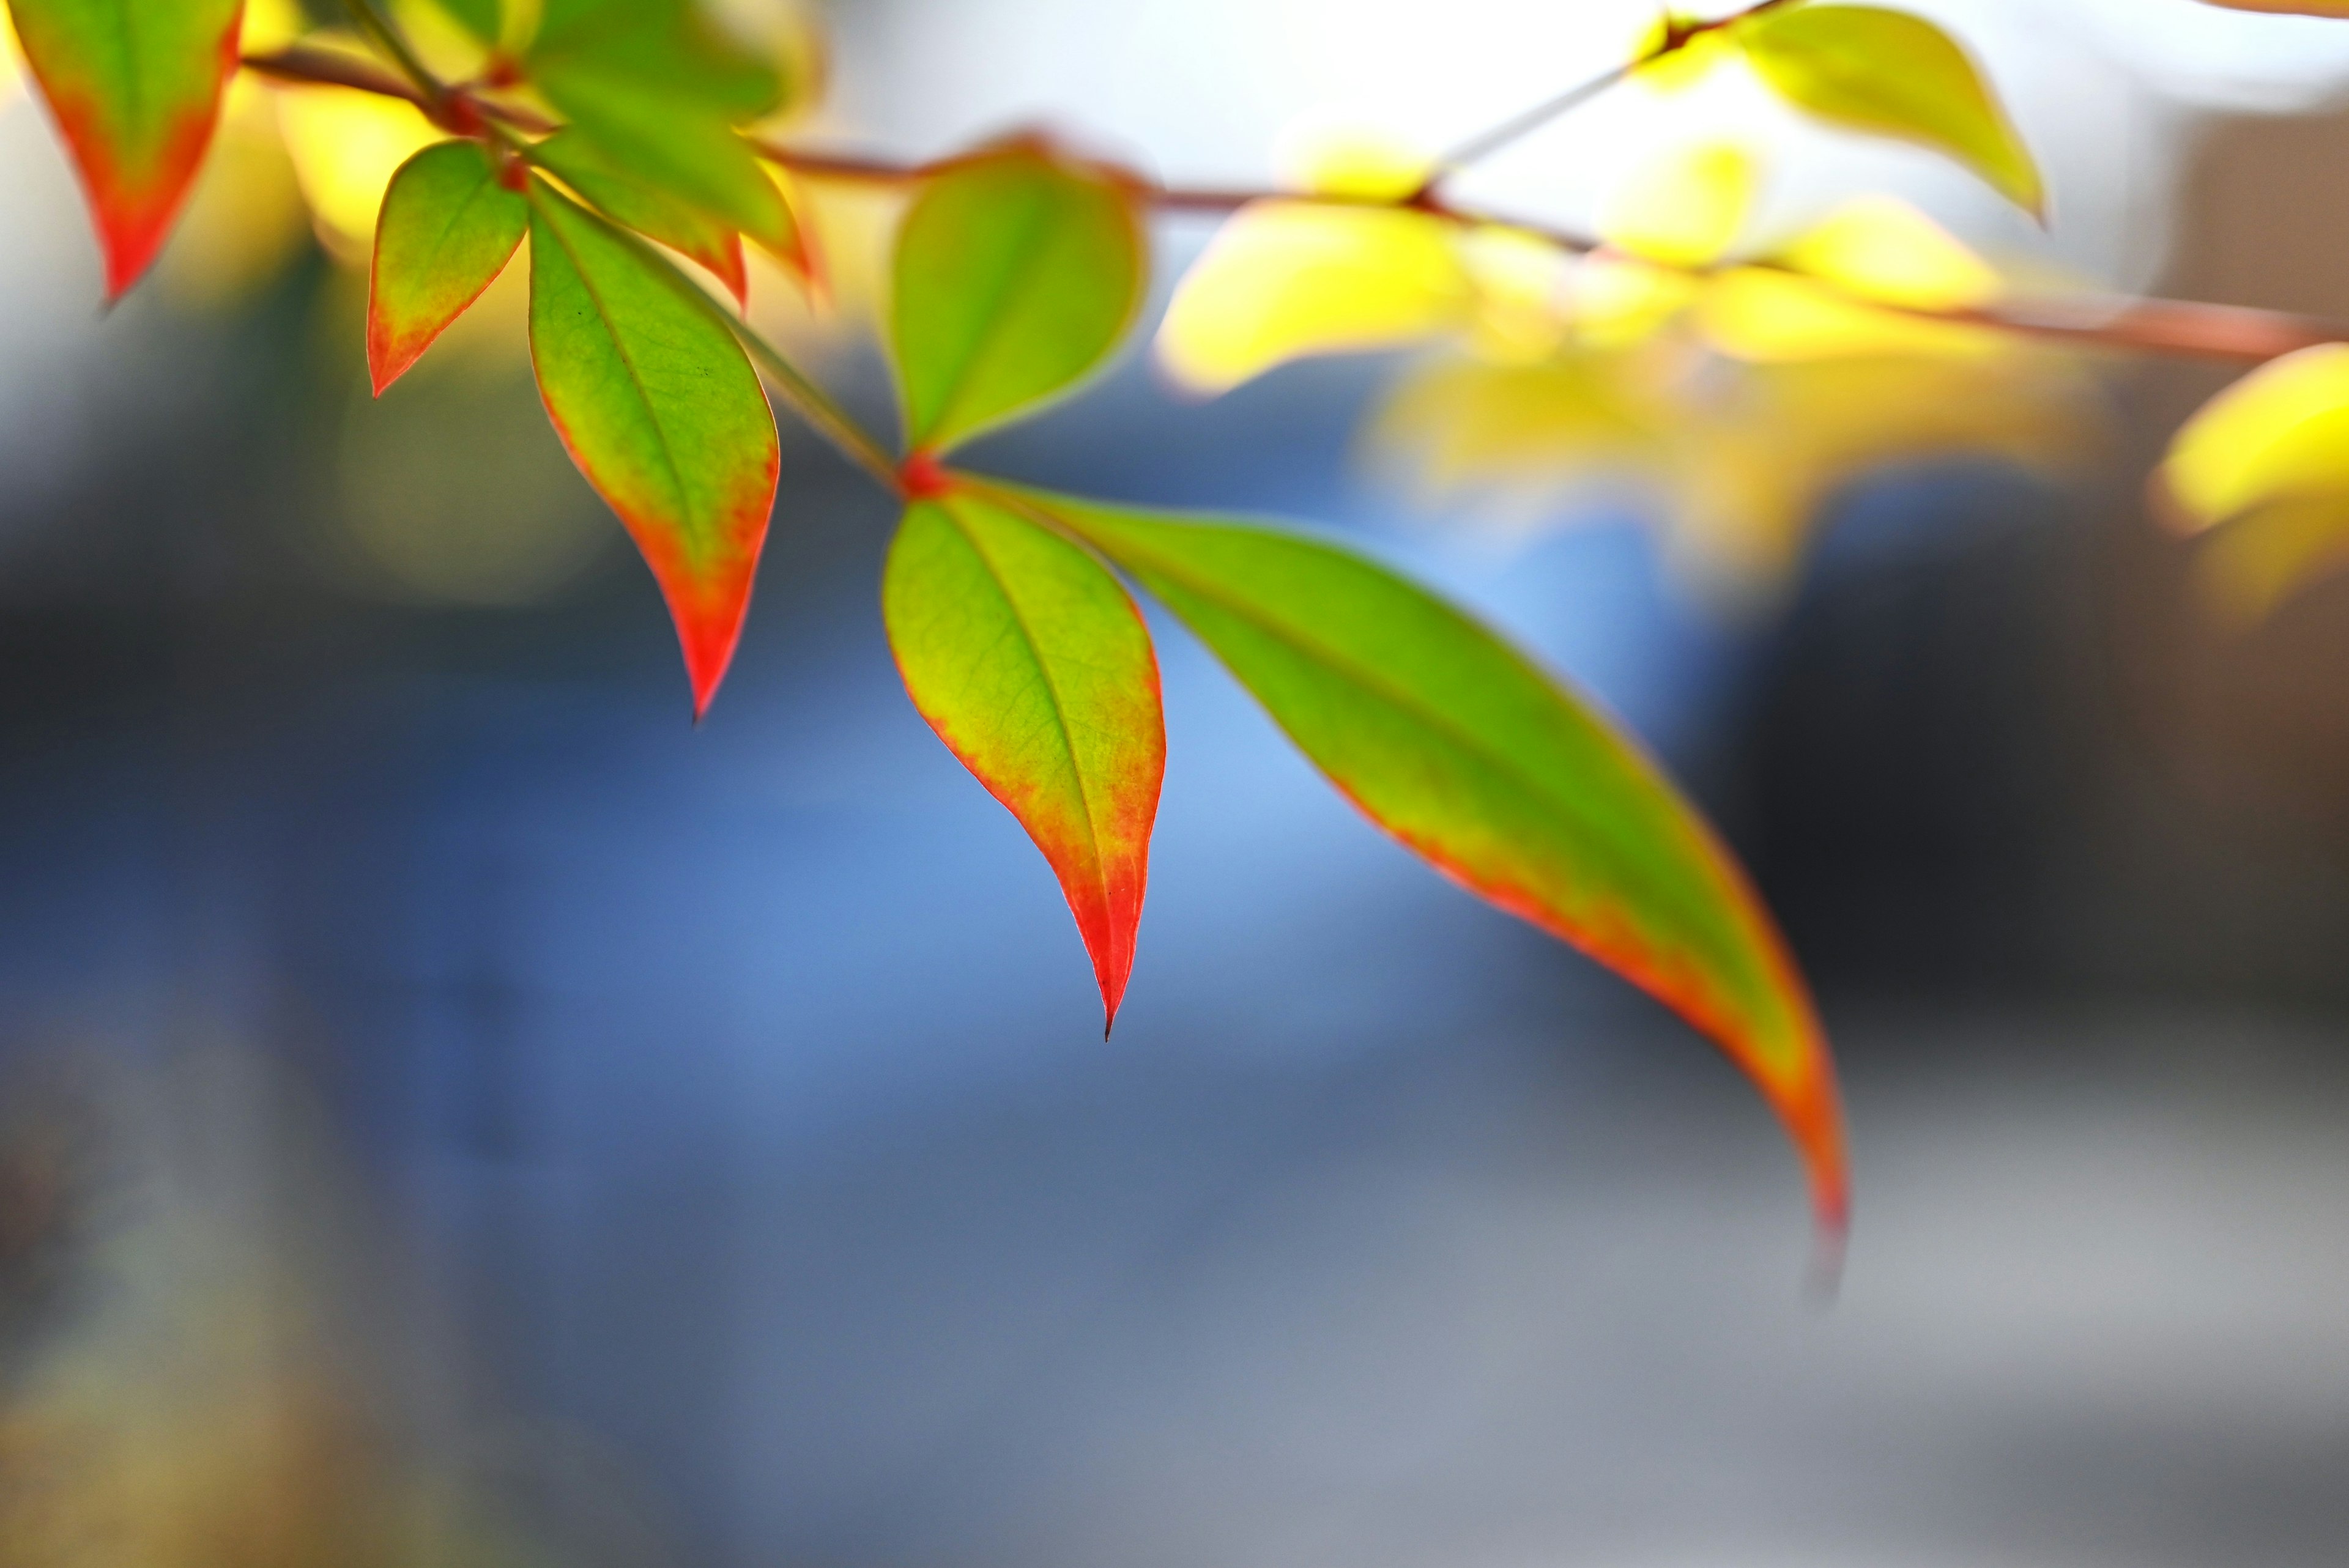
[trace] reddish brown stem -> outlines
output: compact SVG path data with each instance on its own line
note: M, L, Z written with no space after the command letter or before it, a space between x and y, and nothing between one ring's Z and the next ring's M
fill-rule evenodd
M428 100L419 89L371 61L329 50L306 47L296 45L271 54L244 56L242 64L247 68L276 80L314 85L338 86L407 101L421 108L429 108Z
M2308 346L2349 341L2349 325L2276 312L2178 300L2143 298L2130 300L2028 301L1963 310L1903 312L1921 318L1972 325L2081 346L2260 363ZM1258 188L1171 187L1135 178L1133 185L1149 207L1169 212L1226 213L1265 201L1361 207L1406 207L1464 227L1498 226L1534 235L1571 253L1587 253L1600 248L1589 236L1461 206L1427 189L1399 200ZM432 112L417 89L379 68L350 57L299 46L245 59L249 67L277 79L347 87L403 99ZM802 150L754 139L753 150L781 167L816 178L894 185L923 179L935 166ZM532 112L451 88L451 99L492 120L533 135L557 129ZM1764 4L1710 25L1703 31L1792 0L1765 0Z

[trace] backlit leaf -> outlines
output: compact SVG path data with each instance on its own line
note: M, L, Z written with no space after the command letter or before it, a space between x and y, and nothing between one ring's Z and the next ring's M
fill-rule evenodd
M1905 311L1884 309L1795 273L1755 267L1739 267L1717 275L1703 292L1696 313L1702 333L1712 346L1733 357L1755 362L1899 356L1991 356L2006 352L2012 342L1992 328L1932 319Z
M1618 190L1606 213L1601 232L1611 245L1670 267L1700 268L1718 261L1736 239L1751 212L1759 183L1759 170L1753 157L1735 144L1715 143L1697 147L1640 171Z
M2302 350L2271 362L2228 387L2189 419L2174 440L2158 476L2183 527L2205 529L2272 502L2331 495L2349 498L2349 345L2325 345Z
M784 86L776 71L729 40L688 0L547 0L527 63L531 80L610 165L704 211L781 255L793 254L798 241L789 211L771 177L732 129L771 111L782 99Z
M1094 965L1108 1019L1113 1021L1131 971L1165 755L1157 667L1147 632L1123 588L1086 550L981 496L953 490L909 507L890 553L883 593L886 629L914 704L955 754L1023 824L1059 877Z
M698 715L706 710L738 644L779 477L779 445L772 416L758 377L716 304L647 248L537 181L530 199L533 269L531 336L540 388L551 418L583 473L623 520L659 582L679 632Z
M907 449L939 452L1027 413L1071 387L1107 359L1139 308L1143 283L1143 240L1131 191L1107 175L1072 165L1038 146L1023 144L977 156L937 173L925 184L902 222L893 272L890 343L897 373Z
M76 162L104 250L108 294L118 298L147 270L179 212L212 137L224 85L236 67L242 0L10 0L14 21L26 58Z
M2044 191L2036 165L1965 51L1934 24L1911 15L1868 5L1807 5L1770 10L1736 26L1735 38L1760 77L1794 106L1838 127L1918 142L1953 157L2026 211L2044 217Z
M679 252L719 278L739 301L747 303L748 283L740 232L636 173L572 130L565 130L537 143L530 156L613 221Z
M1954 310L1988 304L2002 291L1998 273L1965 245L1913 206L1889 195L1863 195L1842 204L1780 252L1776 260L1792 270L1820 279L1856 297L1920 310Z
M486 43L494 43L499 40L502 25L501 0L435 0L442 11L460 24L477 39Z
M1640 748L1588 704L1471 618L1384 570L1331 545L1250 526L1174 520L1021 491L1020 500L1105 553L1199 635L1339 789L1405 844L1477 893L1578 946L1658 996L1710 1036L1753 1078L1791 1131L1806 1165L1821 1224L1840 1231L1847 1210L1847 1181L1835 1072L1805 986L1770 919L1718 840Z
M1517 526L1557 517L1572 498L1629 482L1657 497L1651 513L1662 536L1666 562L1684 583L1723 605L1745 605L1785 588L1806 542L1845 486L1889 468L1961 458L1999 459L2049 477L2064 475L2096 435L2092 389L2075 366L2048 353L2008 344L2003 353L1863 354L1854 358L1791 354L1692 378L1683 370L1686 345L1669 336L1619 349L1572 351L1538 365L1506 366L1452 360L1418 367L1399 386L1370 430L1373 444L1419 480L1426 503L1456 517L1468 506Z
M1295 357L1396 348L1464 327L1474 316L1477 292L1454 226L1423 212L1298 202L1263 202L1246 208L1226 222L1179 284L1156 336L1159 363L1183 387L1200 394L1220 394Z
M374 389L378 396L416 361L430 345L495 279L513 255L530 224L525 198L502 183L497 168L478 142L452 139L419 152L398 171L388 191L378 226L370 284L367 348Z

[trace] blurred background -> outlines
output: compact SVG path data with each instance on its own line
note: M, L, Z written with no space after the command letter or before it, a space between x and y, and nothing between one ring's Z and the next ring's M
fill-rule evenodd
M1769 1116L1725 1062L1626 985L1430 874L1333 798L1194 645L1162 636L1173 751L1140 965L1113 1043L1050 872L904 701L878 624L885 501L787 421L784 486L747 640L723 697L698 731L657 592L538 413L511 274L409 382L368 399L359 322L370 200L422 132L343 94L240 92L212 175L159 277L109 316L72 181L36 102L0 88L0 1563L216 1568L410 1563L874 1568L1844 1568L2335 1564L2349 1557L2349 582L2313 581L2257 619L2216 610L2197 551L2148 521L2144 475L2227 367L2109 357L1795 368L1709 356L1677 387L1692 438L1647 471L1563 472L1498 506L1420 481L1390 434L1419 358L1315 358L1201 401L1138 348L1096 392L985 450L1002 471L1124 499L1279 513L1338 530L1445 586L1602 696L1657 746L1752 863L1818 987L1849 1088L1859 1219L1839 1300L1806 1295L1804 1193ZM1928 154L1811 130L1737 80L1619 95L1476 170L1463 195L1564 223L1598 223L1646 161L1733 135L1762 168L1747 233L1795 234L1857 191L1892 192L2034 286L2162 293L2349 316L2349 26L2220 13L2182 0L1920 3L1977 48L2050 176L2045 232ZM1511 0L833 0L829 100L792 129L807 143L920 157L1038 121L1175 180L1269 181L1301 135L1340 125L1433 149L1624 57L1650 9ZM878 421L890 400L864 326L881 211L848 189L805 191L840 275L826 319L762 276L761 316ZM1209 227L1162 222L1160 302Z

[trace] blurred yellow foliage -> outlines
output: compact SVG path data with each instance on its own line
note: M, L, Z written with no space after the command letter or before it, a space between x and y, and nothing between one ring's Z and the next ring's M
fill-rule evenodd
M2268 364L2220 394L2180 429L2160 470L2158 478L2177 510L2176 521L2189 531L2200 531L2277 502L2335 497L2349 510L2349 345L2308 348Z
M23 69L20 54L10 15L5 5L0 5L0 105L4 105L12 98L21 83Z
M360 265L369 254L377 215L392 176L408 158L441 137L417 108L403 101L345 88L304 87L278 91L278 117L301 188L309 203L320 240L337 258Z
M1630 181L1605 210L1601 249L1579 257L1538 236L1412 211L1268 201L1235 214L1180 284L1157 341L1159 361L1187 389L1214 394L1302 356L1425 346L1436 353L1407 376L1367 435L1371 448L1412 471L1430 502L1472 494L1506 513L1538 514L1592 481L1632 481L1665 499L1668 553L1688 574L1733 595L1769 588L1794 566L1815 514L1856 473L1888 464L1977 453L2053 472L2077 454L2094 428L2085 379L2066 359L1980 325L1932 317L1994 304L2002 289L1995 270L1928 217L1889 195L1855 198L1763 259L1733 260L1763 181L1752 155L1730 144L1702 144L1673 154Z
M1668 9L1657 16L1628 57L1651 60L1638 68L1637 78L1644 85L1659 92L1672 93L1691 89L1734 53L1734 46L1726 30L1715 30L1694 36L1682 47L1667 54L1656 55L1675 30L1685 31L1693 20L1682 13Z
M1602 232L1612 247L1672 269L1709 267L1730 251L1745 225L1761 183L1755 159L1741 147L1726 143L1707 143L1671 156L1621 183L1608 208Z
M1692 340L1669 336L1616 350L1577 349L1538 365L1496 366L1466 359L1438 360L1413 372L1398 387L1369 433L1377 452L1409 470L1430 505L1471 500L1521 522L1540 518L1570 495L1615 485L1661 498L1666 557L1682 578L1718 600L1745 601L1775 589L1794 568L1819 511L1852 478L1892 464L1979 454L2053 474L2075 459L2092 429L2082 380L2044 350L1945 360L1913 356L1807 359L1738 367L1709 356Z
M2186 532L2219 530L2200 559L2204 590L2220 619L2234 624L2250 624L2316 578L2349 565L2349 344L2307 348L2270 363L2227 388L2193 417L2178 434L2158 474L2154 491L2161 515Z
M1292 358L1410 346L1471 325L1477 291L1454 224L1417 211L1268 201L1248 207L1226 222L1178 286L1156 339L1160 362L1179 386L1200 394L1221 393Z

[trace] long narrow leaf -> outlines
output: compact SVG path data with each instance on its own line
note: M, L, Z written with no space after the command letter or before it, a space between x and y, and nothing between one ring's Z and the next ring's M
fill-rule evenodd
M1773 923L1713 833L1639 747L1590 706L1474 620L1383 569L1331 545L1250 526L1167 518L1033 492L989 490L1102 551L1199 635L1334 785L1395 837L1475 892L1571 943L1663 1000L1713 1038L1754 1079L1786 1125L1806 1162L1822 1225L1839 1232L1847 1211L1845 1158L1834 1068L1805 986Z

